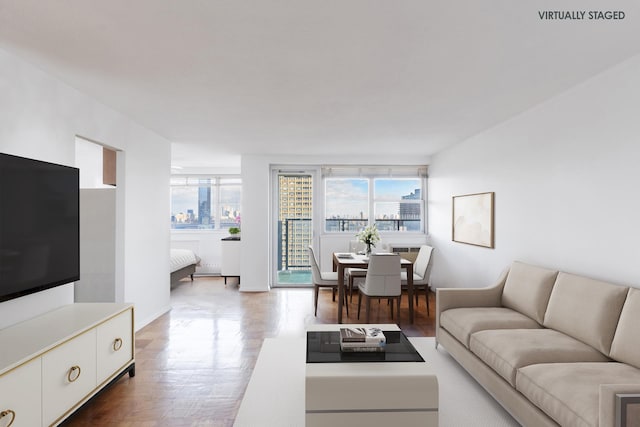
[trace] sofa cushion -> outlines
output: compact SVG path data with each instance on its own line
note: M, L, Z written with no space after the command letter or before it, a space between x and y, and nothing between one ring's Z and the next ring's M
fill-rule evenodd
M611 347L610 356L616 360L630 364L640 369L640 289L630 288L618 323Z
M480 331L490 329L527 329L542 328L538 323L522 314L510 309L502 307L479 307L475 308L458 308L446 310L440 314L440 326L446 330L466 347L469 348L469 342L471 334Z
M560 272L552 291L544 321L544 326L563 332L595 348L605 354L609 353L614 334L626 296L629 288L570 274Z
M516 389L558 423L563 426L597 426L599 417L599 384L640 384L640 370L629 365L615 362L602 362L600 363L562 363L530 365L519 369L516 378Z
M577 340L559 332L549 329L512 329L510 330L488 330L477 332L471 335L469 349L513 386L515 387L517 370L522 367L534 364L558 362L606 362L611 360L593 348Z
M502 306L513 309L533 319L542 324L550 295L558 273L556 270L550 270L516 261L512 264L504 286L502 298Z

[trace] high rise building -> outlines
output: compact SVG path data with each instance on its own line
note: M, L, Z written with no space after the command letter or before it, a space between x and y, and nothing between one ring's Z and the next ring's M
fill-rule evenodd
M211 221L211 188L209 179L203 179L205 180L200 180L198 190L198 224L203 225L209 225Z
M279 175L279 205L278 220L279 227L278 270L303 269L309 268L308 247L312 242L312 177L308 175Z
M402 227L405 227L405 230L415 231L419 231L421 214L421 206L417 203L406 203L400 202L399 207L399 218L402 222ZM418 188L408 195L402 196L402 200L421 200L421 189Z

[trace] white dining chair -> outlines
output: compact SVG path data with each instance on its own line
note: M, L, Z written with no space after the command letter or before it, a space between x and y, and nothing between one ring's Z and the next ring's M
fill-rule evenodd
M309 256L311 264L312 278L315 290L315 299L314 303L315 305L314 316L317 316L317 311L319 292L319 288L323 287L328 288L332 288L332 300L335 301L335 294L338 289L338 272L321 272L318 261L313 250L312 245L308 247ZM349 314L349 308L347 302L347 296L345 291L344 293L344 299L347 315Z
M353 300L353 295L354 281L357 279L362 279L363 281L366 276L367 269L359 268L347 268L345 271L345 275L350 296L350 302L354 301ZM358 240L351 240L349 243L349 252L358 254L366 249L366 245L362 242Z
M429 284L432 261L433 247L426 245L422 245L419 250L418 254L413 267L413 287L416 304L416 308L418 305L418 290L424 290L427 310L427 315L430 316L429 301ZM403 289L407 289L407 272L403 270L401 274L401 284Z
M366 298L366 311L367 309L366 323L369 323L370 315L370 302L371 298L383 298L391 300L397 300L397 307L398 319L397 324L400 324L401 274L400 276L401 262L399 255L388 253L371 254L364 283L358 285L359 294L358 303L358 320L360 315L361 304L363 296ZM391 316L393 319L393 302L391 305Z

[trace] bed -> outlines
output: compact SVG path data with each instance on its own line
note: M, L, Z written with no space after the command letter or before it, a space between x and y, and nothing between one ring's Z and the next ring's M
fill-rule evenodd
M182 278L189 277L193 280L193 274L200 263L200 259L193 251L185 249L171 249L170 258L170 282L171 288L174 288Z

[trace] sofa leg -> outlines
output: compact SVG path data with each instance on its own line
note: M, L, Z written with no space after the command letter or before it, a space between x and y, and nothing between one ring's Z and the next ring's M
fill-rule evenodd
M437 351L438 347L438 343L439 345L437 338L435 340L435 348Z

